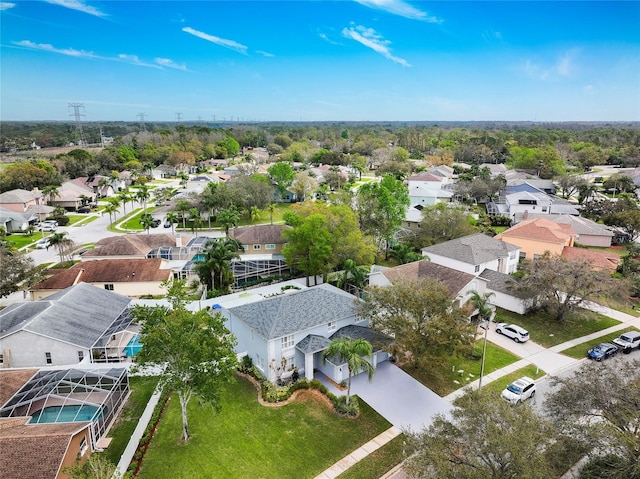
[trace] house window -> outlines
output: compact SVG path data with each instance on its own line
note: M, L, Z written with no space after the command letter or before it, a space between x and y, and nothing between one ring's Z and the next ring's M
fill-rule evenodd
M287 335L289 336L282 337L281 346L282 350L286 349L291 348L294 346L294 336L292 335Z
M534 254L533 257L534 260L536 260L540 258L542 256L538 254Z
M479 272L480 270L480 265L475 265L475 272Z
M285 368L288 371L296 367L295 364L295 356L291 355L293 356L287 357L285 358L286 364Z
M85 438L83 438L80 444L80 450L79 455L82 457L86 453L88 449L88 445L86 440L86 436Z
M82 362L84 358L84 351L78 351L78 358L79 362Z
M114 285L112 284L105 284L104 287L105 290L112 291L114 290Z
M328 323L328 332L331 332L336 330L336 322L334 321L332 321Z
M265 247L266 250L272 250L276 249L276 245L274 244L266 244Z
M45 352L46 365L47 364L52 364L52 360L51 353L49 352Z
M546 213L547 211L547 207L543 207L542 210L542 212Z
M261 249L261 245L259 244L254 244L253 246L253 250L259 250Z
M243 248L246 252L249 248L249 246L247 245L242 245Z
M256 366L262 370L264 371L264 363L265 363L264 359L260 354L256 354Z
M0 354L0 364L3 364L4 360L3 354Z

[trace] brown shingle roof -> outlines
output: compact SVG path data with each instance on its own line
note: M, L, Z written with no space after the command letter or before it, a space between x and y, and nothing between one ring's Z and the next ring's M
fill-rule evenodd
M589 262L593 269L613 272L617 268L620 258L618 255L602 251L592 250L584 248L570 247L565 247L562 252L561 256L568 259L575 260L585 260Z
M115 256L143 256L153 249L161 247L171 247L176 246L176 238L170 234L157 234L153 235L147 234L131 234L104 238L95 243L95 248L84 253L82 257Z
M37 371L36 369L22 369L20 370L6 370L4 371L0 370L0 407L10 399ZM5 358L6 363L10 358Z
M104 259L78 263L67 270L63 270L33 286L30 290L60 290L81 282L90 283L154 282L166 280L172 278L172 271L168 269L159 269L163 263L163 259L132 259L108 260Z
M257 225L255 226L250 226L240 227L230 230L230 236L231 236L242 243L247 245L252 244L283 244L286 242L282 237L282 232L286 229L291 229L291 227L286 225Z
M10 418L10 427L0 427L0 469L3 477L12 479L51 478L56 478L68 448L71 438L89 425L89 422L46 424L31 425L26 424L27 418ZM0 418L0 424L8 420Z
M443 284L447 289L451 298L455 298L460 291L476 277L474 275L458 271L444 266L438 265L427 260L421 260L402 265L382 271L382 273L391 283L395 283L399 281L415 281L419 279L429 279L436 280Z
M546 242L564 244L569 237L577 235L570 224L559 224L543 218L537 218L524 221L510 228L499 235L496 236L496 239L502 239L506 237L516 237Z

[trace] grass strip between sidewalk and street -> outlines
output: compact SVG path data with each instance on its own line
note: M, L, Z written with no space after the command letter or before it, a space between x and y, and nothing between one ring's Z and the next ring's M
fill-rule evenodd
M562 351L560 353L573 358L580 359L586 357L588 350L600 343L610 343L622 334L631 331L640 331L636 328L628 328L608 334L599 337L582 343Z
M337 477L336 479L366 479L379 478L389 471L404 459L404 448L405 438L404 434L400 434L386 444L362 459Z

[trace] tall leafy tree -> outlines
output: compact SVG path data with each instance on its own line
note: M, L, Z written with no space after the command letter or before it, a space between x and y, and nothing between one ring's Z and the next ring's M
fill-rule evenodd
M42 271L42 267L34 265L33 259L27 256L9 245L5 241L0 238L0 297L5 297L15 292L30 286L43 279Z
M414 231L408 240L415 248L420 248L462 237L476 232L476 228L471 224L469 215L464 208L442 203L425 207L422 211L422 217L418 229Z
M401 280L388 287L369 287L364 302L360 304L360 316L368 318L373 328L394 338L393 352L403 360L407 360L415 367L432 367L434 362L437 363L454 354L470 353L474 341L475 331L464 311L453 304L448 291L440 282L429 279L420 279L416 281Z
M300 224L292 229L283 231L282 236L288 242L283 248L283 253L289 265L305 272L307 285L310 285L310 277L328 273L327 265L331 257L334 238L329 230L326 216L319 214L313 214L302 219Z
M131 315L141 325L140 340L143 349L136 355L136 362L142 366L157 366L160 372L160 385L166 389L176 393L180 403L182 418L182 440L187 441L190 436L189 432L187 406L192 398L197 397L201 402L210 406L216 412L220 407L220 390L224 384L232 380L237 361L234 349L237 341L225 326L225 318L219 313L213 313L209 310L201 310L197 312L188 311L185 306L186 297L183 290L184 282L175 280L169 286L168 297L172 305L171 309L163 306L136 306Z
M368 359L372 354L373 350L372 345L367 341L363 339L359 339L353 340L349 338L343 337L332 340L327 348L323 353L323 361L335 357L338 364L347 364L348 374L346 404L349 405L350 399L350 392L352 376L363 371L367 373L369 380L372 380L375 370L373 366Z
M522 274L522 278L513 284L514 291L528 301L529 309L542 309L550 313L559 321L565 320L567 315L586 302L600 298L622 295L626 292L626 285L620 281L616 281L602 271L594 271L590 262L586 260L575 260L554 256L548 253L533 261L523 261L519 268Z
M533 412L527 403L516 408L504 401L495 399L488 394L478 392L469 400L463 401L463 405L453 409L451 416L437 415L429 427L419 432L407 432L408 457L403 468L414 478L469 479L537 479L553 477L545 451L551 449L558 438L551 424Z
M293 181L295 176L293 169L288 162L281 161L270 166L268 170L268 173L273 182L276 184L276 188L280 197L282 198Z
M407 187L402 182L391 175L385 175L380 182L371 182L361 186L357 195L358 212L361 230L375 238L379 245L384 245L384 249L388 251L388 246L393 240L394 234L399 230L406 213L406 208L410 205Z

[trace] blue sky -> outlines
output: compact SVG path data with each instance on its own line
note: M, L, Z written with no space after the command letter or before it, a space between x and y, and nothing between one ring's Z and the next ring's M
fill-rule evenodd
M17 0L0 2L0 115L2 120L70 120L69 103L83 103L86 121L136 121L143 112L147 121L175 121L179 112L182 121L450 121L459 120L618 121L640 120L640 2L433 1L369 0L226 1Z

